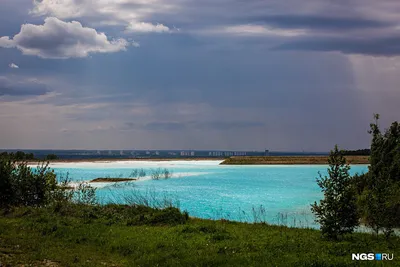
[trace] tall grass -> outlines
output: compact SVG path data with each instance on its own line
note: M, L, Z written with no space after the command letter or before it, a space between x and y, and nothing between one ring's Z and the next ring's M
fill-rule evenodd
M129 176L129 177L133 178L137 178L138 179L146 176L147 175L145 170L142 168L140 169L133 169Z
M106 199L103 199L103 203L108 204L120 204L132 206L144 206L159 209L163 209L172 207L176 208L180 208L180 202L177 196L173 194L166 192L157 191L154 187L148 188L144 191L133 187L124 192L118 193L110 189L108 192Z
M141 168L139 169L134 169L127 175L120 173L121 174L110 176L112 175L106 175L105 178L124 178L126 177L138 179L145 177L149 175L153 180L168 179L172 177L173 173L173 171L166 168L153 168L147 171L145 169Z
M165 208L175 207L178 208L180 207L180 203L178 199L172 195L166 192L157 193L157 191L153 188L149 189L145 189L147 190L143 192L136 189L131 190L128 194L125 194L124 198L125 202L129 205L139 205L162 209Z
M304 228L308 229L311 228L315 229L316 224L313 219L313 215L307 210L303 210L296 212L279 212L276 214L272 214L268 212L267 208L263 205L253 206L249 210L245 210L240 207L236 210L232 212L227 212L221 208L217 209L211 211L212 216L209 216L208 219L215 220L231 221L235 221L244 223L257 224L266 224L282 226L294 228Z
M160 180L161 178L166 179L168 179L172 177L172 171L169 170L165 168L164 169L160 168L156 168L158 169L151 169L151 176L152 180Z

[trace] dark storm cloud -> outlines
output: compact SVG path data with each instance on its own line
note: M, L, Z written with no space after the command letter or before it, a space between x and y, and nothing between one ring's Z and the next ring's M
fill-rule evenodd
M393 23L376 20L372 19L352 17L344 17L328 15L297 15L294 14L290 15L271 15L251 18L249 21L254 22L262 22L275 27L289 29L295 29L338 30L359 29L378 28L382 28L390 26L393 26Z
M395 37L371 38L328 38L324 39L312 38L285 43L274 48L276 50L293 50L316 51L328 52L333 51L341 52L345 54L359 54L379 56L393 56L400 55L400 36L393 36Z
M46 85L33 81L16 81L12 79L9 79L5 77L0 77L0 96L13 96L17 97L28 96L35 96L44 95L49 92L49 90Z

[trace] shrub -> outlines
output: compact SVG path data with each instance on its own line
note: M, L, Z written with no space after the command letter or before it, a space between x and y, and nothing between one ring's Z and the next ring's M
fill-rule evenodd
M154 180L159 180L161 178L162 172L161 168L157 168L159 169L152 169L151 172L151 178Z
M311 209L316 216L316 220L320 225L322 234L329 238L336 239L340 236L347 233L351 233L358 224L358 218L355 193L351 185L351 177L349 174L350 166L346 163L346 159L336 145L334 150L330 152L329 161L329 170L328 168L329 177L320 175L317 179L318 184L324 194L324 199L322 199L318 205L315 201Z
M145 218L141 221L145 224L155 225L166 224L170 225L183 224L187 221L188 217L185 213L183 215L178 208L170 207L171 208L161 209L156 209L147 217L143 217Z
M144 169L142 168L140 169L136 169L132 170L131 175L130 173L130 177L135 178L141 178L146 176L146 173Z
M11 159L19 161L28 160L34 160L35 158L33 153L26 153L22 151L12 152L9 153L5 151L5 152L0 153L0 158L5 159Z
M54 154L49 154L46 156L46 160L57 160L58 158L58 156Z
M29 167L26 162L18 162L14 159L4 159L0 159L0 207L5 208L12 206L42 206L47 204L51 201L53 192L57 190L57 184L55 172L51 171L47 164L41 163L43 164L38 165L36 169Z
M15 197L13 187L14 187L13 183L13 179L12 175L15 170L15 162L13 162L7 158L3 156L0 160L0 208L4 208L9 206L10 205L15 201Z
M160 180L161 178L168 179L172 177L172 172L165 168L164 169L160 168L156 168L158 169L152 169L151 172L151 176L153 180Z
M131 172L130 177L137 177L138 175L138 171L139 173L138 169L135 169Z
M146 175L146 173L144 169L140 169L140 171L138 173L138 177L145 177Z
M168 179L172 177L172 171L169 171L169 170L165 168L163 171L164 177L164 179Z
M74 200L78 203L80 204L93 205L97 204L96 193L96 188L94 188L89 184L85 182L81 182L78 187L74 192Z
M400 226L400 124L397 122L393 122L389 129L382 133L379 128L378 122L379 118L378 114L374 115L375 122L371 124L369 133L372 135L370 163L368 174L364 178L363 183L365 184L364 189L359 198L361 207L363 211L363 220L378 234L382 229L388 238L393 233L393 229Z

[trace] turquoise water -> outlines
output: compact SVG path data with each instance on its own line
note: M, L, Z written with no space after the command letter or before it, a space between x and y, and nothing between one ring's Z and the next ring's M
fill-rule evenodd
M315 227L310 209L310 204L320 199L322 195L315 181L319 171L324 175L328 166L320 165L234 166L218 165L221 161L195 161L139 162L84 163L68 163L52 165L56 172L64 175L68 172L72 182L87 181L100 177L128 177L134 169L142 168L149 174L151 169L160 168L166 168L174 173L171 179L165 180L152 180L148 177L141 178L137 181L117 184L109 183L92 184L97 188L97 196L102 203L113 202L121 203L133 198L137 200L139 195L161 200L166 198L171 200L183 210L187 210L190 216L211 219L225 219L250 222L259 221L264 221L275 224L281 224L300 227ZM367 165L357 165L351 167L351 174L367 172Z

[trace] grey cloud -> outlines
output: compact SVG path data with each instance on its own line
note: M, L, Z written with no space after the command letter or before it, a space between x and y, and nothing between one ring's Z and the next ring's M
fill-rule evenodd
M166 31L166 26L161 27L144 19L152 15L167 13L171 12L175 14L179 8L174 1L167 2L158 0L144 2L135 0L119 1L95 1L87 0L73 1L69 0L61 1L43 0L43 1L33 1L33 9L29 12L33 15L42 16L52 16L64 19L86 19L96 25L122 26L121 25L127 26L131 22L131 30L143 32L155 32Z
M153 123L149 123L144 126L144 129L154 131L166 131L177 130L181 130L186 128L186 126L184 123L176 122L151 122Z
M195 128L207 130L230 130L245 129L263 127L265 126L265 123L260 122L242 121L231 121L233 122L225 121L210 121L212 122L199 123L195 125Z
M263 22L269 25L280 28L293 29L299 28L325 30L341 30L356 29L379 28L393 26L393 23L389 22L381 21L372 19L352 17L345 17L326 15L325 16L319 15L296 15L292 14L290 15L273 15L258 17L254 17L250 19L250 21L257 22Z
M106 4L107 9L100 3L95 3L89 0L73 1L34 1L33 13L39 15L51 15L63 18L79 18L90 23L113 21L126 27L130 23L136 31L153 32L159 32L168 31L168 28L160 25L167 25L171 30L174 25L182 29L181 34L176 34L173 38L184 33L195 35L201 33L206 35L212 33L221 28L239 26L253 23L276 29L276 36L264 42L269 48L276 45L277 40L282 42L284 37L285 43L279 48L283 50L295 50L297 46L299 50L332 51L339 51L345 53L381 55L397 55L397 48L387 44L385 39L396 38L399 34L395 27L399 22L396 12L400 9L400 4L395 1L349 0L339 4L334 1L301 0L273 1L252 1L230 0L213 1L205 0L200 4L193 0L186 1L174 0L167 3L158 0L147 4L141 1L131 0L120 2L110 2ZM279 33L279 29L288 30L305 29L306 41L300 40L295 36ZM11 45L8 38L1 41L4 47ZM48 49L51 57L61 51ZM360 36L361 31L365 40L354 40L354 36ZM237 37L237 32L229 32L223 36L230 35ZM159 40L152 44L144 44L159 47ZM338 39L324 38L331 35L337 36ZM252 45L248 39L246 45ZM266 38L261 33L259 38ZM157 27L155 23L162 23ZM235 41L236 46L241 45Z
M4 77L0 77L0 96L12 96L16 97L27 96L35 96L44 95L51 91L45 86L47 85L34 81L18 81Z
M153 131L177 131L190 129L199 130L215 130L219 131L236 130L253 128L264 127L265 123L261 122L241 121L214 121L200 122L191 121L187 122L153 122L142 125L135 123L129 122L124 125L121 129L141 129Z
M121 128L124 129L131 129L135 127L136 125L136 123L129 122L125 123L125 125Z

